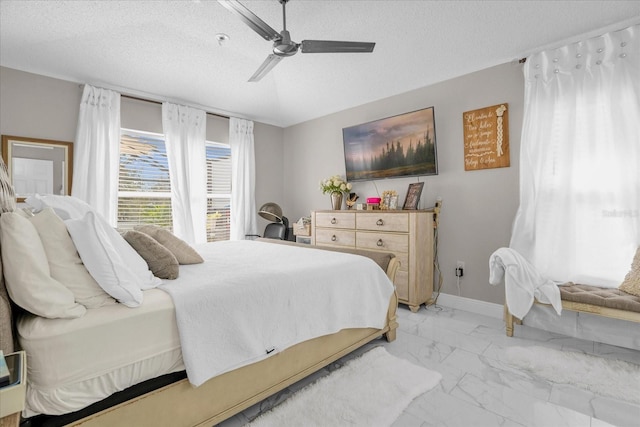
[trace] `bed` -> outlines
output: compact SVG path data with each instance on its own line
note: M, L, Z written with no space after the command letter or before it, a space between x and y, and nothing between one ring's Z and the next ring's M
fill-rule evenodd
M232 416L371 341L384 336L389 342L395 340L397 298L392 283L399 264L392 254L359 250L353 254L293 245L278 245L261 240L212 243L193 247L204 259L203 263L179 266L180 274L176 280L163 280L160 287L142 290L142 302L135 309L116 302L90 309L75 319L50 319L28 313L11 302L4 286L0 286L0 336L4 352L20 349L27 351L28 363L27 399L23 425L71 425L94 426L133 425L212 426ZM257 304L243 289L252 289L251 276L264 291L257 297L275 312L262 322L267 326L273 316L274 344L261 343L262 354L248 355L237 363L230 361L204 376L191 375L192 359L220 360L216 347L186 351L183 325L193 321L176 308L181 304L171 290L184 289L197 278L197 287L214 276L218 287L230 288L232 294L213 298L221 301L217 309L204 309L217 315L206 327L215 337L214 344L224 347L242 346L225 340L225 334L230 328L221 319L231 317L234 325L248 321L258 309ZM309 277L318 277L327 289L325 298L321 286L304 292L328 302L323 316L310 313L305 318L281 316L290 306L293 314L303 298L297 293L296 287L313 285ZM270 286L285 286L287 292L271 301L264 301L272 291ZM292 328L301 333L302 339L293 340L290 333L277 342L278 337ZM375 313L376 321L367 327L366 312ZM335 321L341 314L351 322L342 326ZM365 294L378 294L376 302L371 302ZM209 297L196 298L196 308ZM376 284L380 275L384 277L385 286ZM309 265L309 259L316 259L317 266ZM240 284L238 276L251 281ZM256 271L245 263L260 266ZM256 340L249 334L249 344ZM238 317L233 312L245 313Z

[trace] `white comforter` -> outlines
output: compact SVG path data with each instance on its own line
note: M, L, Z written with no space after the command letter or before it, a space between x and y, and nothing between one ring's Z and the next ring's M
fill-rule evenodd
M508 248L499 248L490 256L490 277L489 282L493 285L499 285L504 277L505 284L506 302L510 312L519 319L523 319L533 304L534 298L542 303L551 304L560 316L562 309L560 292L556 283L540 274L537 269L515 250Z
M217 375L266 358L295 344L347 328L384 328L390 297L394 289L387 276L371 259L348 254L255 241L228 241L195 246L206 261L202 264L180 266L180 275L177 280L164 282L161 288L170 294L174 302L184 361L189 381L197 386Z

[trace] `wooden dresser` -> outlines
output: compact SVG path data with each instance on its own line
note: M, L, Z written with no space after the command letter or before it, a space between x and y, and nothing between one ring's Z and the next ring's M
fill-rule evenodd
M422 303L428 303L432 296L433 288L433 267L434 231L436 224L433 210L382 210L368 211L349 210L345 211L312 211L311 241L312 245L344 247L393 252L400 262L400 267L396 275L395 283L400 303L408 305L412 312L416 312Z

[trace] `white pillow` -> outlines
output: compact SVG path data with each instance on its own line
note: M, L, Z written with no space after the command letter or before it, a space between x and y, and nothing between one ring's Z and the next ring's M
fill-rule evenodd
M126 264L123 258L124 255L109 236L107 231L110 229L118 233L110 227L104 227L95 213L89 212L81 219L71 219L64 221L82 260L86 268L101 287L110 295L128 307L137 307L143 302L143 295L138 283L138 277Z
M42 242L48 261L51 277L59 281L73 293L76 301L88 308L97 308L109 304L115 303L114 299L102 289L87 270L82 261L63 221L55 213L52 208L45 208L39 213L29 219L36 229Z
M0 218L0 242L7 290L11 298L17 305L38 316L49 318L78 318L85 314L87 308L75 302L74 294L58 281L51 277L47 258L43 245L36 229L30 221L16 213L4 213Z
M108 240L110 245L112 245L120 256L117 261L125 265L138 277L138 287L143 290L154 288L160 285L163 282L152 274L146 262L106 220L89 205L80 199L70 196L48 195L39 195L37 194L28 198L25 202L37 209L43 209L47 207L53 208L57 215L64 220L73 219L83 219L88 212L94 213L96 224L100 225L104 232L101 236ZM77 248L81 258L84 260L82 252ZM72 233L72 237L75 244L75 238ZM94 276L99 283L101 282ZM93 275L90 269L88 270Z
M60 218L64 220L71 219L81 219L88 211L95 211L87 203L80 199L71 196L49 195L41 195L37 194L30 196L24 202L38 211L50 206Z

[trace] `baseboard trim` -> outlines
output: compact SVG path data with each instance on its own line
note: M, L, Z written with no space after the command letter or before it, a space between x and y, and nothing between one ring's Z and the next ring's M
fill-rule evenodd
M504 314L504 310L503 305L468 298L449 294L441 293L438 297L437 304L451 308L458 309L495 318L502 319Z

